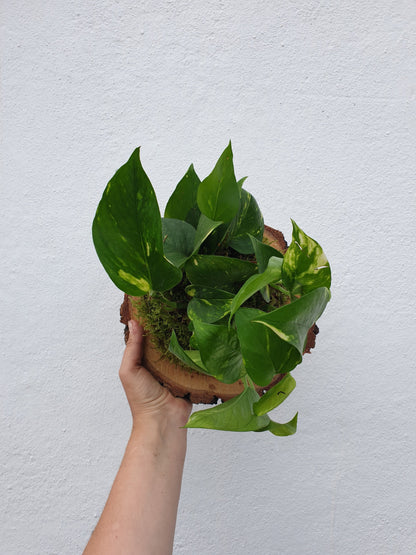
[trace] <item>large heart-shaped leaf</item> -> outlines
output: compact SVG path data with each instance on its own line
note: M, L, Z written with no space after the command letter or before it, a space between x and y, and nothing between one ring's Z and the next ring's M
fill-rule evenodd
M283 278L285 283L291 290L293 294L304 294L320 287L325 287L329 289L331 284L331 270L327 259L320 245L301 230L292 219L293 230L292 235L292 241L284 256L283 269Z
M282 259L277 257L271 257L268 262L268 265L266 269L263 273L251 276L240 289L234 298L232 302L230 314L230 320L242 304L250 297L267 285L279 281L281 276Z
M206 255L197 255L188 260L185 266L185 271L190 282L195 285L210 287L227 290L233 290L238 287L257 271L257 265L248 261L224 256Z
M240 342L243 359L247 372L253 381L260 386L267 386L272 380L276 374L289 372L302 361L302 356L295 347L282 339L268 327L252 322L266 314L262 310L247 308L241 308L236 312L235 321Z
M240 188L236 180L234 172L232 147L231 149L231 141L227 147L221 155L211 174L201 182L198 189L197 196L197 203L202 213L212 220L217 221L227 222L231 221L239 209L240 201Z
M178 268L182 266L191 255L194 249L195 238L196 232L194 227L185 221L177 219L166 218L162 218L162 232L164 253L167 259Z
M165 210L164 217L178 219L186 221L196 228L197 226L200 215L200 211L197 202L197 193L200 182L200 180L195 171L193 165L191 165L185 175L179 183L168 201Z
M300 298L269 313L264 313L260 316L253 319L254 322L266 326L284 341L292 345L302 354L304 350L309 329L316 322L323 312L330 298L330 291L325 287L321 287L310 292Z
M204 366L210 374L225 383L233 383L240 378L243 368L243 362L239 343L236 330L227 326L207 323L195 318L192 322L194 327L194 338L198 346Z
M251 388L247 388L239 395L230 400L206 410L196 412L192 414L186 426L188 428L204 428L231 431L257 431L265 429L270 423L270 418L266 415L258 416L254 413L253 404L259 399L259 395Z
M142 296L151 290L162 291L170 289L180 282L182 273L163 256L161 218L154 190L141 164L138 148L136 149L126 164L119 169L107 185L97 209L92 228L94 245L100 260L115 285L128 294L134 296Z

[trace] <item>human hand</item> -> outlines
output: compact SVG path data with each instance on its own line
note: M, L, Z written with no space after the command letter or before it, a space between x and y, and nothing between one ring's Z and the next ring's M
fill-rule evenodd
M137 321L131 320L127 323L129 327L129 335L119 372L120 378L131 410L133 421L133 429L149 423L155 423L167 426L181 427L185 425L189 417L193 405L187 400L174 397L167 389L160 385L150 373L142 366L143 346L143 328Z

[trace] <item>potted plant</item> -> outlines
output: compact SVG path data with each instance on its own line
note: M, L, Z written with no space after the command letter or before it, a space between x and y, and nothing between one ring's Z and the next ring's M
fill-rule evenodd
M189 397L194 403L213 403L222 398L221 404L192 414L186 426L236 431L269 431L278 436L289 435L296 431L297 415L289 422L282 424L272 421L267 413L282 403L296 386L291 372L302 360L302 354L314 346L317 321L330 298L331 271L322 248L293 222L292 240L288 248L281 232L264 225L262 214L254 197L242 187L245 179L236 180L234 171L232 147L229 143L210 174L201 181L191 165L171 196L161 219L155 192L141 164L139 148L135 150L128 161L115 174L105 189L93 222L93 240L99 258L112 281L126 294L120 313L124 324L131 318L140 319L146 330L144 362L155 377L176 395Z

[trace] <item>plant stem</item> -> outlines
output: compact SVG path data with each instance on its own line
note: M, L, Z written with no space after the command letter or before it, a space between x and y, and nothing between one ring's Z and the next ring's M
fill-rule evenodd
M245 389L250 388L254 390L255 390L255 386L253 381L252 380L247 373L243 378L244 386L245 384Z

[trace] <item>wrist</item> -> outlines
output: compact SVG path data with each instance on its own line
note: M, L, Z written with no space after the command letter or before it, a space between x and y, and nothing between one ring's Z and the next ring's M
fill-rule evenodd
M184 427L188 419L187 415L170 414L166 412L161 413L139 413L134 415L133 419L131 435L131 441L143 443L162 444L166 445L171 443L186 444L187 429Z
M187 429L183 427L185 423L181 423L177 421L170 419L165 415L134 415L133 420L131 434L133 439L146 437L150 439L151 438L164 440L172 436L176 436L186 435Z
M162 405L151 405L136 407L136 410L132 411L133 423L132 433L137 434L155 434L165 436L174 434L179 435L186 435L186 428L184 428L188 420L192 407L191 403L183 399L171 397L166 397Z
M187 429L179 426L171 421L160 418L143 418L138 421L134 420L127 449L137 454L141 457L145 456L146 460L149 456L156 468L164 470L166 464L170 465L174 460L183 462L185 457L187 441Z

